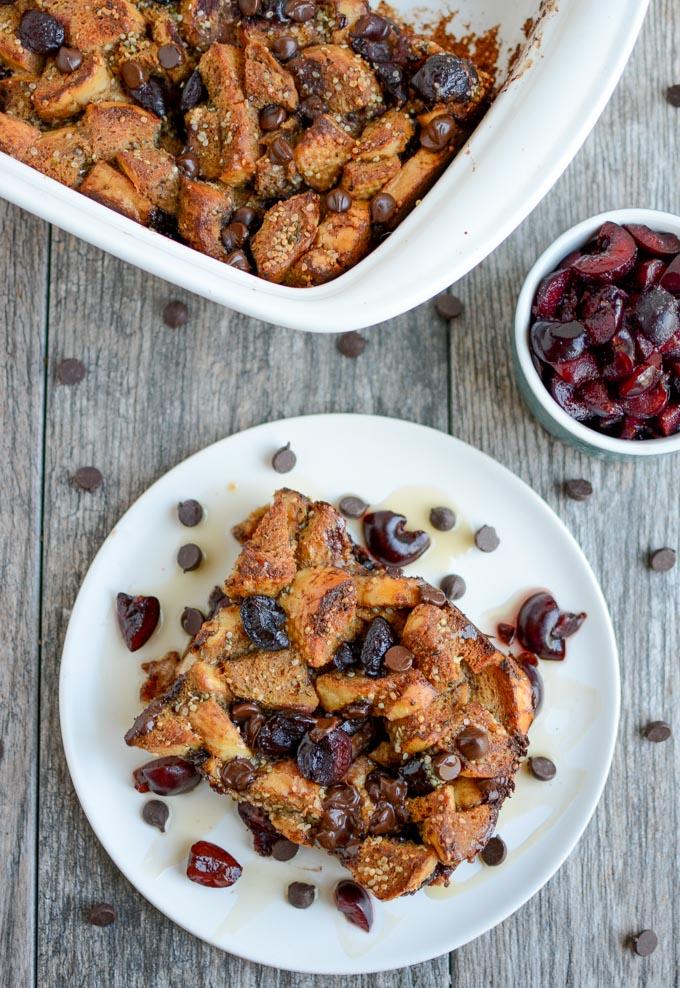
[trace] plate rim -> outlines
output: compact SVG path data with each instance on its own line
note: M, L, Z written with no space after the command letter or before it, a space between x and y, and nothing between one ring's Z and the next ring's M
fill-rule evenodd
M218 950L266 967L298 973L316 975L354 976L391 971L426 962L451 953L494 929L513 915L550 881L563 865L583 835L594 815L609 777L619 729L621 702L620 656L613 624L605 596L587 557L565 523L539 494L511 470L486 452L442 430L410 420L387 416L351 412L347 413L317 413L267 421L232 433L204 446L178 462L142 491L113 525L91 561L81 582L71 612L60 656L58 701L61 738L70 778L81 808L96 838L115 866L142 897L177 926ZM613 691L603 704L613 716L606 745L606 757L596 786L587 806L582 809L570 839L563 844L559 855L545 868L540 868L536 878L511 896L512 908L503 907L499 913L489 910L492 922L439 953L431 953L431 947L419 952L415 944L415 955L405 963L389 964L367 960L360 970L350 969L338 970L337 966L317 967L264 962L251 952L218 943L210 937L192 929L166 912L158 896L141 890L119 852L111 850L94 825L87 808L84 787L77 781L72 764L73 752L66 728L67 689L66 654L73 647L71 639L83 605L82 589L99 563L115 531L128 517L146 495L207 451L225 444L232 438L310 420L353 421L361 419L370 422L379 420L383 426L428 431L475 452L503 472L507 481L519 488L541 509L548 512L581 558L593 592L601 605L604 624L613 659Z

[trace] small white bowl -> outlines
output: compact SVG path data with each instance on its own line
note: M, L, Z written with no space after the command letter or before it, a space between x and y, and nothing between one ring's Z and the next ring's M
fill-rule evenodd
M568 230L558 237L538 259L526 277L517 302L513 343L513 358L515 373L522 396L539 423L551 434L589 454L617 459L636 458L663 455L680 451L680 435L644 440L624 440L604 435L572 419L550 395L532 361L529 345L529 332L532 304L538 285L545 276L556 269L560 261L572 251L582 246L597 232L604 222L644 224L657 231L670 232L680 236L680 216L655 210L632 208L605 212L587 219Z

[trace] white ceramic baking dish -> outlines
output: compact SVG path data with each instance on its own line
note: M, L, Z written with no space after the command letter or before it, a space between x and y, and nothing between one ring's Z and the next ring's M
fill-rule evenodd
M478 33L497 24L502 76L519 44L525 47L501 92L470 140L422 202L378 249L346 274L326 285L302 290L277 286L236 270L150 231L0 153L0 195L20 206L128 262L220 304L273 323L312 332L332 333L369 326L412 308L461 278L504 240L544 196L574 156L599 116L622 72L640 28L650 0L527 0L450 0L455 11L449 30L456 34ZM392 6L414 21L415 8L426 23L442 16L441 6L425 11L412 0L397 0ZM529 17L537 23L527 42L524 26Z

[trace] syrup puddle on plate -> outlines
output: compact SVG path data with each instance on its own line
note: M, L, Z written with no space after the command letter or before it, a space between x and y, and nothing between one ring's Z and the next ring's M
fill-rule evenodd
M173 797L166 800L170 813L165 832L154 839L142 862L142 866L147 873L154 878L160 877L167 869L185 865L191 845L199 839L203 839L224 818L225 814L233 811L230 802L225 802L211 792L206 792L203 784L193 792Z

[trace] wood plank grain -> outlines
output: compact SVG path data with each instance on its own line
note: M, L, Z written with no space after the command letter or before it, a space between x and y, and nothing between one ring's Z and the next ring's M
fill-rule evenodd
M4 893L0 898L0 956L7 985L32 984L34 969L35 847L37 828L37 805L36 801L39 649L40 529L42 469L42 437L48 248L49 227L6 203L0 203L0 301L2 342L0 424L0 461L3 465L3 479L0 488L0 573L3 579L0 600L0 688L0 769L4 797L0 833L0 856L4 864Z
M674 681L680 643L678 615L680 568L664 575L650 573L645 564L649 548L664 545L680 547L680 503L677 456L634 465L601 461L576 452L544 434L523 406L512 377L510 349L514 305L523 278L536 257L558 233L587 216L609 208L638 205L680 212L677 160L680 149L680 114L663 100L664 86L677 80L680 27L677 3L654 0L640 39L620 85L586 146L551 193L519 230L456 289L469 308L452 335L452 431L509 466L534 487L563 518L584 549L601 582L613 616L621 655L623 703L618 747L604 797L577 850L544 890L503 925L452 955L453 984L601 986L607 984L654 988L679 983L677 864L680 857L677 787L680 753L677 744L654 745L639 738L640 727L650 719L671 719L677 704ZM624 945L627 935L647 926L656 930L660 944L654 956L638 959ZM588 505L568 501L561 492L563 479L584 476L592 481L596 493Z
M62 355L77 355L88 367L87 377L77 389L49 388L47 402L44 599L45 645L42 724L39 943L39 980L45 984L92 985L92 978L105 971L107 988L204 984L304 986L336 983L272 971L231 958L193 938L158 914L125 882L96 841L71 789L58 731L57 680L60 650L70 609L86 569L99 544L130 502L163 472L190 453L227 434L268 419L321 411L361 411L400 416L447 429L447 331L441 323L432 325L424 309L376 330L362 359L353 362L337 353L334 338L309 336L262 325L188 297L191 319L181 331L165 328L160 315L164 302L177 295L177 291L60 233L54 233L50 319L50 362ZM410 984L433 988L449 984L447 958L417 966L405 979L403 974L381 976L380 985ZM115 903L120 921L103 931L86 925L82 914L89 904L102 899ZM98 466L106 476L103 488L93 494L78 493L68 481L73 471L86 463ZM359 979L368 988L378 980Z

